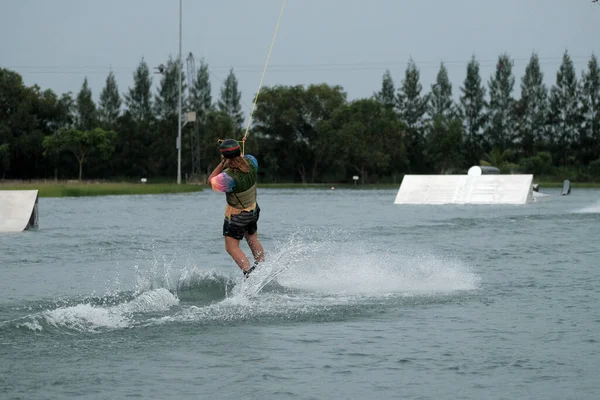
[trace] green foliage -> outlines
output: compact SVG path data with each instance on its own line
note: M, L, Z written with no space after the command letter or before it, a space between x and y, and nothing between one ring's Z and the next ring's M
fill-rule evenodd
M600 154L600 68L596 56L593 54L588 63L588 70L583 73L581 81L581 93L583 126L580 132L579 149L579 158L582 164L587 164Z
M591 162L589 166L589 171L591 176L596 180L600 180L600 158L596 160Z
M9 149L9 144L5 143L0 145L0 167L3 171L7 169L8 167L9 162L10 158Z
M384 73L380 90L368 99L348 99L343 87L320 84L265 87L260 92L245 150L259 159L261 182L301 182L305 185L322 182L351 182L352 175L360 175L362 182L397 182L405 173L462 173L479 161L499 167L504 174L531 171L548 179L597 179L600 154L599 110L600 70L593 54L580 80L566 51L555 83L547 93L537 55L533 53L520 81L521 95L513 99L514 82L509 55L499 55L495 72L488 78L489 104L475 56L468 64L457 107L452 100L452 86L443 62L429 93L423 93L417 66L411 59L400 87L396 89L389 70ZM65 93L60 95L36 85L26 86L18 73L0 68L0 179L32 179L39 178L70 179L85 176L102 179L122 177L174 180L177 168L175 142L177 134L178 69L176 60L168 59L154 98L150 71L143 58L133 74L133 84L124 96L123 111L115 77L109 72L96 109L87 78L77 94ZM218 140L229 137L242 139L240 95L232 69L222 88L220 102L213 108L208 65L203 59L196 77L189 77L185 109L197 111L197 121L185 126L182 159L183 177L192 172L190 134L199 141L201 166L208 175L219 160Z
M189 109L196 112L197 121L204 122L207 114L212 109L212 103L211 86L208 65L203 58L194 81L194 85L188 89L190 93Z
M50 90L43 91L36 85L26 88L20 75L8 70L0 68L0 145L6 144L8 147L0 165L1 178L33 178L49 167L42 156L43 149L42 145L45 135L50 134L60 127L72 123L71 108L72 103L70 95L65 95L60 99Z
M5 121L12 117L18 112L18 108L24 106L21 103L25 98L27 90L24 86L23 81L21 76L15 72L0 67L0 121L4 122Z
M404 127L393 111L374 100L362 99L340 107L332 116L331 125L337 130L339 151L344 157L351 168L359 174L362 183L368 182L368 175L382 171L389 170L392 166L391 162L395 158L400 158L404 156L404 146L402 138Z
M338 133L328 122L336 110L346 103L346 94L340 86L330 86L323 84L304 86L280 86L264 88L258 101L254 117L253 135L261 139L261 152L265 157L268 170L277 170L289 179L299 178L302 182L315 181L327 165L340 168L338 144ZM276 156L268 156L271 150Z
M302 166L299 171L303 182L306 182L306 169L303 165L310 165L311 175L311 182L315 182L320 172L328 165L340 166L339 158L336 153L331 151L331 146L335 146L338 141L336 138L337 133L321 129L326 121L330 120L334 112L340 107L347 103L347 95L343 90L341 86L329 86L325 84L319 85L309 85L303 95L303 122L305 126L303 134L307 146L306 153L304 160L299 160ZM389 106L384 106L391 110Z
M148 65L144 59L142 59L133 75L134 82L134 86L128 90L128 92L125 96L125 104L134 121L138 122L148 122L154 117L152 107L151 89L152 81Z
M398 89L397 102L398 109L401 119L407 126L411 130L416 130L424 125L424 118L428 107L429 95L421 95L422 87L420 80L420 73L413 60L411 59L408 64L407 68L405 72L405 77L400 88Z
M508 162L504 164L500 170L502 174L514 174L519 173L520 167L520 165L515 163Z
M105 131L99 128L88 131L83 131L75 129L65 129L60 131L53 135L47 136L44 140L43 145L46 150L45 155L54 157L64 151L67 151L73 154L79 163L79 180L82 180L83 169L83 165L90 153L95 153L99 155L101 159L107 160L111 156L114 149L113 143L116 135L114 131Z
M546 140L547 128L548 106L548 91L543 81L544 77L540 65L538 56L534 53L531 57L521 81L521 99L519 99L515 107L515 116L518 128L517 138L521 143L523 151L525 156L532 156L534 152L534 143L541 143Z
M582 119L580 104L580 94L578 88L578 83L573 62L567 51L563 56L562 64L557 72L556 79L556 85L552 87L550 94L550 113L549 120L551 127L550 142L554 150L559 156L563 166L567 165L571 152L568 145L573 142L577 136Z
M406 125L405 138L405 142L407 154L407 163L410 171L414 173L424 171L426 167L424 162L425 148L424 128L425 126L425 116L428 108L429 98L429 94L421 95L422 87L420 80L420 73L413 60L411 59L408 64L402 84L398 91L397 100L398 113L402 122Z
M431 131L428 137L428 154L429 160L432 164L435 171L440 174L450 173L455 170L459 169L463 163L462 149L464 132L461 120L455 119L449 121L441 114L434 117Z
M551 173L552 169L552 158L550 152L541 152L536 155L537 156L525 158L521 160L519 165L520 169L523 173L528 173L536 175L547 175Z
M390 71L386 70L382 78L382 86L379 92L375 93L374 96L375 99L386 107L391 109L395 107L396 103L394 82L393 81Z
M227 113L235 123L236 127L240 127L244 120L241 105L241 93L238 89L238 84L237 79L232 68L224 82L220 94L220 99L217 104L220 111Z
M304 107L306 94L304 86L298 85L296 86L288 86L264 87L258 100L254 116L254 124L253 135L259 138L262 150L266 155L272 151L274 155L267 162L267 168L277 168L280 176L293 181L298 173L302 176L306 175L306 156L308 141L305 134L311 135L310 127Z
M502 150L506 149L514 142L516 135L516 127L514 115L514 100L512 96L515 80L512 74L512 61L506 53L499 57L496 67L495 75L488 81L490 100L488 114L489 121L487 137L492 147L498 147Z
M177 60L172 59L172 57L169 57L162 73L157 94L154 101L155 113L159 119L166 120L174 116L178 116L179 94L179 77L181 67ZM184 75L181 73L181 81L182 89L181 93L182 105L182 109L186 108L185 102L183 101L186 88Z
M465 142L465 151L468 164L475 164L483 150L483 142L481 134L487 120L487 116L485 112L487 105L485 98L486 90L482 84L479 69L479 64L473 56L467 67L467 74L461 89L462 94L460 100L459 114L465 125L465 131L466 135Z
M452 85L449 79L447 69L443 63L441 63L439 71L436 78L436 82L431 87L431 91L429 107L429 113L433 121L437 118L439 124L443 120L452 120L456 115L456 111L454 103L452 99Z
M76 125L78 129L85 130L94 128L98 122L96 106L92 97L92 92L89 87L87 77L86 77L79 93L77 97L76 106L76 112L77 118Z
M483 158L479 163L487 162L486 166L487 165L493 166L502 169L504 166L506 164L516 160L516 151L512 149L503 150L498 147L494 147L489 153L485 153Z
M117 120L120 114L121 103L122 103L114 73L111 71L107 77L105 85L100 95L98 111L98 118L102 126L108 129L112 129L116 126Z

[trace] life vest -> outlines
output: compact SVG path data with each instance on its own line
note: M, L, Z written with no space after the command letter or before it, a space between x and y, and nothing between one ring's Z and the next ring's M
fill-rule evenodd
M256 203L257 195L256 187L257 177L257 168L246 160L243 160L249 165L250 171L246 173L228 168L224 171L233 178L235 185L233 192L226 192L226 201L231 206L238 209L245 209Z

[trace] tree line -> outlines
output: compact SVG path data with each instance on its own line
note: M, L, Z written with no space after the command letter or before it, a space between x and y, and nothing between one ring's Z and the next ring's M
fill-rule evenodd
M533 53L518 84L513 71L513 62L507 53L499 55L494 73L484 82L475 55L469 61L455 102L445 63L441 63L436 79L427 92L421 85L419 68L411 59L397 87L389 70L383 74L381 87L369 97L350 100L342 86L325 84L263 87L258 97L245 148L259 159L262 182L351 182L354 174L364 182L399 182L404 174L429 174L464 173L472 165L485 164L497 166L505 173L532 173L539 176L586 181L600 180L600 69L596 56L592 54L585 70L578 75L571 57L566 50L552 85L546 86L538 55ZM137 179L170 180L176 177L179 63L170 57L162 67L158 85L153 92L154 76L143 58L133 73L133 83L124 94L120 93L114 74L110 71L96 104L86 77L76 96L70 92L58 95L50 89L42 90L38 85L26 86L18 72L0 68L0 178L5 179ZM188 180L203 180L219 160L218 140L231 137L241 139L246 131L238 82L233 69L222 84L218 99L213 99L208 63L203 59L192 77L182 73L182 103L184 112L195 111L197 121L184 125L182 133L182 172Z

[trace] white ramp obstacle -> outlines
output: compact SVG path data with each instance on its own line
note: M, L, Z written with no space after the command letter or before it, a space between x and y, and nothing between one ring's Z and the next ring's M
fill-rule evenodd
M405 175L400 188L395 199L395 204L525 204L534 202L532 186L533 175L516 175L481 174L477 175Z
M20 232L29 229L36 229L38 226L38 190L0 190L0 232Z

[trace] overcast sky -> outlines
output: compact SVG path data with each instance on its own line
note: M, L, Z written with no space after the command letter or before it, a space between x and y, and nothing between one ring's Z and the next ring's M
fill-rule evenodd
M481 62L481 76L486 83L494 68L499 53L506 52L515 60L514 72L519 80L532 51L539 54L547 83L553 84L565 49L572 56L579 76L593 53L600 57L600 5L584 0L287 0L276 42L263 85L325 83L342 85L351 99L369 96L380 88L382 74L389 68L397 87L402 80L407 62L412 57L421 71L422 83L428 92L442 60L446 62L456 95L465 76L466 65L473 54ZM143 56L151 69L178 53L179 0L0 0L0 66L20 72L27 85L37 84L60 93L78 91L87 75L96 100L111 68L116 75L120 92L124 93L133 82L132 75ZM183 58L192 52L198 60L204 56L211 71L213 100L217 100L222 82L232 66L239 82L244 110L247 116L257 89L283 0L183 0ZM153 75L153 92L161 76Z

